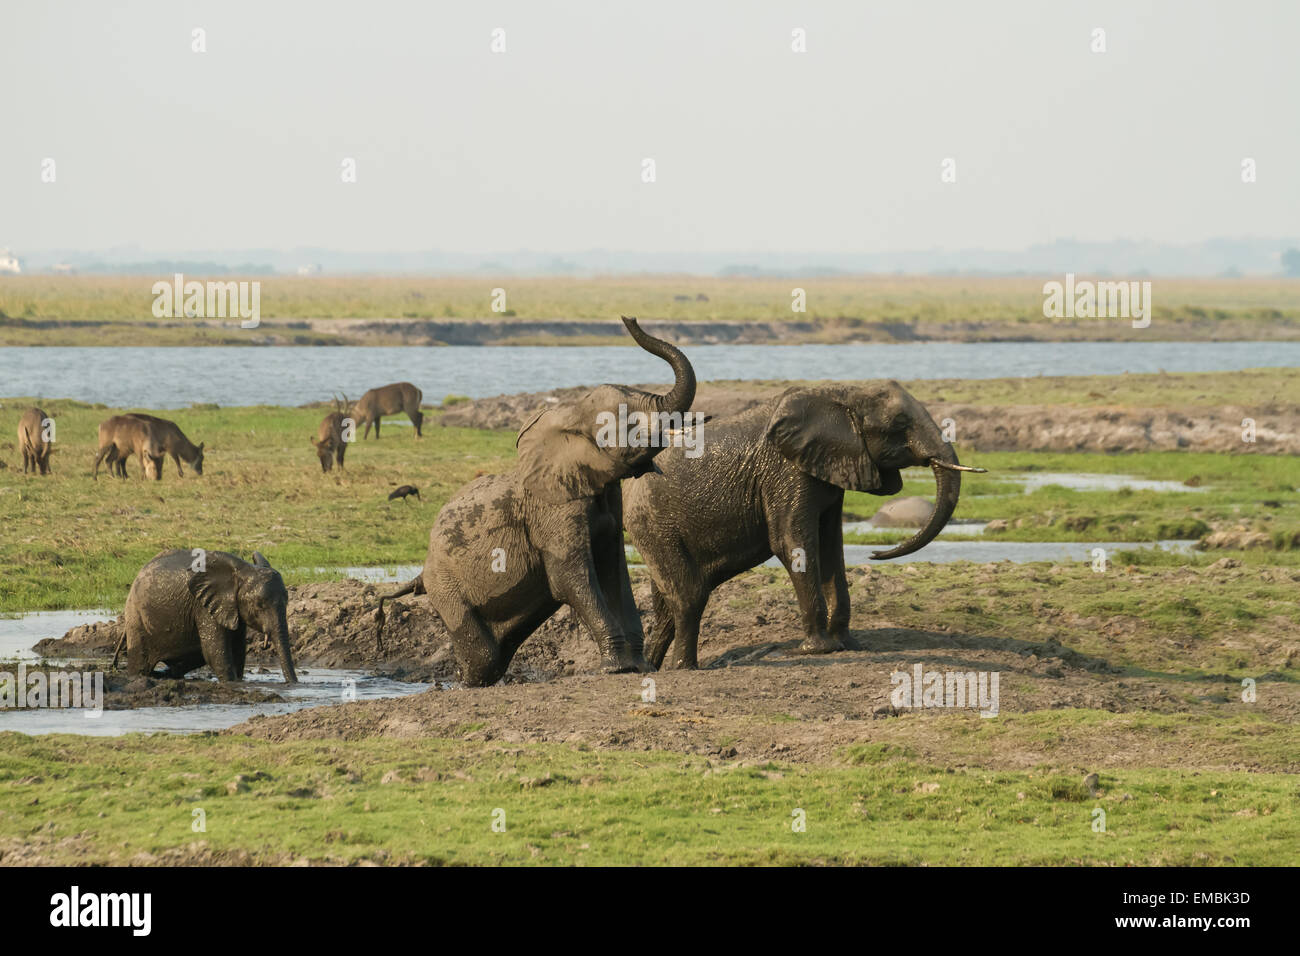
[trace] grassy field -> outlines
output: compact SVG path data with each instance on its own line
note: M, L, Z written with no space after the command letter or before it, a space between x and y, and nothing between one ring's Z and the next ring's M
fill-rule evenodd
M1043 277L995 278L866 275L766 279L677 276L639 276L592 278L261 278L260 316L268 321L341 318L531 320L612 319L623 313L654 321L825 321L932 327L960 339L966 326L984 324L1001 327L1010 338L1059 321L1043 317ZM164 323L152 316L153 282L172 277L22 276L0 278L0 345L92 345L96 344L191 345L255 342L254 334L202 326L198 320ZM1280 329L1300 329L1300 279L1203 280L1151 279L1156 329L1181 329L1187 337L1216 337L1229 325L1236 338L1274 338ZM303 329L286 332L285 342L307 345L329 342L330 333ZM806 290L807 311L795 314L791 307L793 288ZM492 289L506 291L506 310L492 309ZM1114 334L1115 320L1097 320L1098 334Z
M1280 750L1300 743L1296 730L1243 717L1230 726L1180 719L1065 710L998 722L945 714L946 732L979 753L984 738L1039 739L1083 732L1233 740L1261 766L1259 772L1207 771L1194 776L1171 769L1129 770L1104 775L1094 796L1068 764L1016 771L930 763L906 745L871 743L846 748L827 764L720 764L707 758L662 752L634 753L538 745L513 747L449 740L266 743L235 737L89 739L0 734L0 863L36 858L45 863L289 863L299 860L432 864L939 864L1294 865L1300 834L1294 775L1277 771ZM1271 742L1267 752L1252 744L1266 736Z
M137 569L161 549L180 546L264 552L291 582L313 576L311 569L421 563L435 513L453 492L479 473L506 470L514 459L513 433L438 427L434 412L424 440L415 441L408 427L389 428L381 441L359 441L349 448L346 472L321 473L309 440L325 410L269 407L206 407L160 412L177 421L194 442L206 442L206 474L178 479L169 460L161 482L145 482L132 461L128 481L90 477L97 424L117 411L70 401L41 401L59 425L50 479L23 476L12 428L27 400L12 399L0 406L0 461L0 573L0 613L39 609L120 607ZM989 535L1007 541L1151 541L1168 538L1198 538L1220 523L1240 525L1269 534L1278 550L1247 558L1290 563L1300 545L1300 497L1294 459L1286 456L1223 455L1173 452L1127 454L967 452L961 456L990 469L989 475L966 476L956 518L974 520L1005 519L1010 527ZM1236 375L1237 385L1191 376L1141 376L1087 379L1080 386L1115 403L1132 396L1157 396L1156 379L1180 398L1201 388L1275 391L1285 387L1285 371ZM1197 485L1188 493L1076 491L1051 486L1026 495L1009 477L1035 472L1116 473ZM1023 402L1049 396L1051 384L998 380L985 384L980 397L987 402ZM852 517L869 518L884 500L850 492L844 508ZM931 496L934 482L926 470L911 470L902 493ZM976 385L916 383L921 398L958 395ZM420 488L423 502L385 500L392 487L410 482ZM897 540L899 534L851 536L860 543Z
M906 627L914 641L880 653L879 668L926 652L1016 674L1016 693L1032 707L984 721L971 712L935 712L853 724L856 742L816 757L728 759L684 751L538 743L505 745L468 719L454 734L387 738L266 741L235 735L91 738L0 733L0 864L497 863L522 864L906 864L1295 865L1300 842L1294 688L1300 677L1296 592L1300 495L1293 457L1169 452L1124 455L961 451L991 473L966 477L957 518L1008 520L997 540L1139 540L1193 535L1225 523L1267 530L1277 549L1182 556L1153 552L1115 555L1106 574L1078 564L877 566L850 574L856 628ZM115 410L68 401L42 402L59 423L52 477L22 476L11 433L24 400L5 400L0 407L0 612L101 606L119 610L137 569L160 549L182 545L265 552L291 582L338 575L311 569L420 562L436 509L474 474L510 467L514 433L438 427L436 412L420 442L403 426L349 448L347 472L322 475L309 441L325 409L199 407L162 413L207 447L205 476L178 479L169 460L162 480L91 478L96 424ZM1214 376L1130 376L1066 381L1071 402L1189 404L1288 398L1286 371ZM1053 486L1025 495L1011 476L1045 472L1123 474L1189 484L1189 492L1075 492ZM916 383L922 399L1020 404L1060 400L1060 382ZM790 603L785 572L757 569L733 599L760 609ZM719 749L753 720L803 721L797 697L776 714L702 726ZM850 493L845 510L867 517L883 499ZM1259 681L1259 707L1235 703L1244 676ZM419 485L425 501L386 502L392 486ZM915 471L903 493L933 494L929 472ZM844 683L843 665L828 658L823 680ZM1092 770L1101 773L1095 794L1082 781Z

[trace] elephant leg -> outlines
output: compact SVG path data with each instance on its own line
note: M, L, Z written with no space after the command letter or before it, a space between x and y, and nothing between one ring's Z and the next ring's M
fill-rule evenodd
M819 532L823 598L828 606L827 629L830 640L839 642L842 648L848 650L855 649L849 630L851 610L844 558L842 534L842 501L822 514Z
M201 667L204 663L203 655L199 652L194 652L169 659L163 662L166 669L162 676L171 679L183 679L187 673Z
M676 611L674 618L674 633L672 669L698 669L697 647L701 620L704 607L704 601L686 603Z
M236 639L232 637L229 648L229 652L236 680L242 681L244 679L247 644L243 637Z
M644 632L630 582L622 534L622 518L621 495L618 485L615 484L604 493L610 521L593 537L593 557L603 599L621 623L621 630L638 673L653 670L644 658Z
M508 660L503 662L500 645L473 608L457 598L451 598L449 604L438 606L438 612L451 635L461 681L467 686L481 687L495 684L505 672Z
M640 672L645 666L643 654L634 652L624 633L622 622L604 599L600 578L596 571L589 545L561 558L548 560L547 573L552 592L563 602L570 605L602 652L602 672L609 673Z
M645 643L645 658L656 670L662 666L665 655L675 636L675 629L673 615L658 587L652 581L651 588L651 601L654 621L652 629Z
M235 681L242 679L242 671L236 672L234 656L232 652L232 634L242 644L244 640L243 627L233 631L229 631L210 618L198 622L199 641L203 659L220 682Z
M820 542L816 524L812 524L782 541L777 556L785 567L793 583L799 603L805 638L798 648L799 652L808 654L827 653L841 649L838 642L832 640L827 632L827 605L822 588L822 571L820 561Z

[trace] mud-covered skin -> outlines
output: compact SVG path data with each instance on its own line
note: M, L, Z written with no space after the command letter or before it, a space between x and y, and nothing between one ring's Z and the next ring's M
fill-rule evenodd
M97 480L98 467L103 461L107 462L110 473L122 478L127 478L126 460L133 455L138 458L145 477L161 480L165 454L153 423L143 419L129 416L114 416L101 423L98 430L98 452L94 465L93 477Z
M383 415L392 415L404 412L410 419L415 428L415 436L417 440L422 434L423 414L420 409L422 391L409 382L400 382L367 391L352 408L351 415L357 428L364 426L363 438L368 438L372 423L375 430L375 438L379 438L381 420Z
M175 422L142 413L128 413L127 417L134 418L152 424L158 446L164 454L172 457L176 465L178 476L183 477L182 461L190 465L197 475L203 475L203 460L205 443L193 444Z
M317 438L311 439L324 473L328 473L335 462L342 471L344 467L344 459L347 445L343 437L343 422L346 416L342 411L336 411L328 414L323 418L318 428Z
M602 385L572 402L554 405L538 413L519 433L519 465L508 474L480 477L458 492L441 511L431 532L421 584L450 632L462 682L481 687L498 681L521 643L563 604L570 605L600 650L603 672L648 671L643 651L644 637L629 581L623 545L620 479L646 472L660 448L598 445L599 413L617 414L620 403L632 411L685 413L694 397L696 377L681 351L642 332L633 318L623 320L638 345L672 364L676 384L666 396L615 385Z
M31 407L26 410L20 418L17 430L18 445L23 459L23 473L30 471L44 475L49 474L49 458L51 447L49 442L44 439L43 423L49 416L39 407Z
M699 625L710 594L720 584L776 555L790 575L799 603L805 638L800 649L808 654L848 649L850 611L842 542L842 507L845 488L892 496L902 489L901 468L929 464L933 458L956 466L957 457L924 407L893 380L852 387L795 388L735 416L706 423L699 437L703 454L689 459L685 447L668 449L657 459L655 471L628 483L625 490L627 529L651 576L654 625L646 656L657 668L672 645L674 667L696 668ZM872 556L885 559L910 553L929 543L950 517L960 491L960 473L935 466L938 505L928 525L903 544Z
M131 586L123 616L128 672L139 675L150 676L158 663L166 664L168 677L178 677L206 663L221 682L243 680L247 629L259 631L276 647L286 682L296 682L287 626L287 590L279 574L257 553L252 564L226 552L206 551L203 571L192 570L196 557L192 551L181 549L162 552L144 566Z

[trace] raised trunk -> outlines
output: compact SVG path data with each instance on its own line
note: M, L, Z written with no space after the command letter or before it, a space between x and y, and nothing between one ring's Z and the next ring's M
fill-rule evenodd
M890 559L911 554L922 548L933 540L950 519L957 504L960 492L961 472L943 468L932 461L931 466L935 474L937 487L935 508L927 524L911 537L893 548L885 551L873 552L872 558L878 560ZM937 457L952 465L958 465L957 455L948 446L943 455Z
M622 319L629 332L638 345L648 352L668 362L673 369L675 380L673 388L667 394L654 396L654 410L658 412L671 412L684 413L689 409L694 399L696 390L696 379L692 366L684 354L672 344L651 336L640 329L636 319L624 316Z

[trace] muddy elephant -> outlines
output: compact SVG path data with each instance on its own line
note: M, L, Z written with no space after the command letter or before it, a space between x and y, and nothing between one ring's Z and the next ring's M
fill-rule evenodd
M190 465L197 475L202 476L205 443L193 444L175 422L142 413L128 413L127 417L143 421L152 425L159 448L164 455L171 455L176 465L179 477L184 477L182 461Z
M260 553L255 553L251 564L227 552L180 549L162 552L143 567L131 586L123 617L128 672L148 676L160 662L166 665L168 676L178 678L206 663L221 682L243 680L247 630L259 631L277 650L286 683L296 682L287 622L287 590L281 577Z
M375 439L379 438L381 420L384 415L393 415L404 412L414 425L416 439L422 436L423 414L420 409L422 391L409 382L400 382L367 391L352 408L351 415L357 428L364 425L363 438L368 438L371 425L375 426Z
M519 645L562 605L569 605L601 651L603 672L646 671L643 633L629 582L624 549L620 479L647 472L663 445L644 442L645 435L634 429L624 435L618 424L654 422L678 428L695 395L695 376L689 361L677 348L640 330L635 319L623 319L636 344L671 365L676 382L666 394L650 393L620 385L601 385L575 400L551 405L538 412L517 435L518 463L511 473L479 477L460 491L442 509L432 530L423 574L391 597L423 590L451 634L460 679L469 686L491 685L503 675Z
M931 466L937 481L937 504L923 528L900 545L872 554L882 560L914 553L932 540L949 520L960 496L960 471L980 471L962 465L924 406L894 381L818 388L795 387L745 413L705 423L693 443L700 453L692 457L686 447L670 449L657 459L655 472L638 478L625 488L626 525L633 544L644 558L651 579L654 625L646 646L648 661L659 667L671 644L675 668L696 668L700 621L711 592L721 583L775 555L787 569L798 597L804 635L802 653L823 653L849 647L850 608L842 538L842 508L845 489L890 496L902 490L901 468Z
M26 410L20 418L17 431L18 443L23 461L23 473L30 471L44 475L50 474L49 459L52 443L47 437L47 422L53 422L44 411L36 406Z
M141 419L128 416L114 416L100 424L98 435L98 452L94 465L94 476L96 480L100 463L106 460L111 474L126 478L126 460L133 455L139 459L145 477L161 480L165 453L152 423Z

